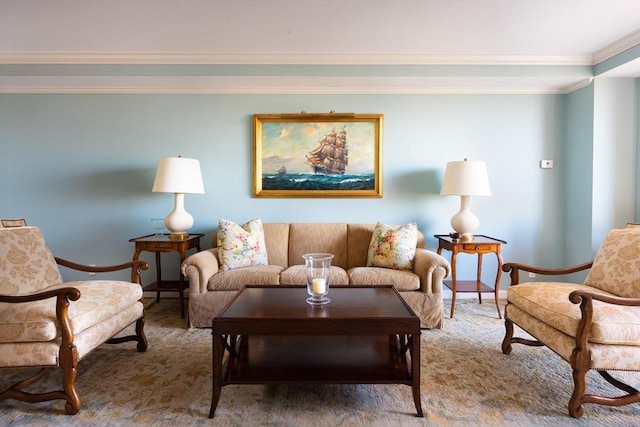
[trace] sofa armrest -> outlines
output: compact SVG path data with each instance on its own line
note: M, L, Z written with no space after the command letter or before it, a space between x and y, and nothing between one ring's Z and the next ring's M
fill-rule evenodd
M186 258L181 266L182 273L188 278L189 284L189 292L192 294L207 293L207 284L210 278L219 271L218 252L218 248L213 248L198 252Z
M120 271L120 270L131 269L131 282L141 284L140 279L140 270L147 270L148 266L148 262L139 260L126 262L122 264L105 266L92 266L80 264L57 257L54 258L57 264L74 270L86 272L97 273Z
M421 248L417 248L414 263L414 272L420 277L421 291L427 293L442 293L443 280L451 274L451 268L449 263L444 257L426 249Z
M519 272L520 270L534 273L542 275L558 275L569 274L585 270L591 268L593 262L592 261L569 267L557 269L549 269L537 267L519 263L507 263L502 266L502 270L505 272L510 273L511 285L516 285L520 283L519 276Z

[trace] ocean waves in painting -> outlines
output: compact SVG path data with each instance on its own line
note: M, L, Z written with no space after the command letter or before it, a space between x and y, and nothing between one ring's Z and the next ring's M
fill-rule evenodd
M302 173L292 174L262 174L262 186L263 190L373 190L375 187L375 174L355 174L333 175Z

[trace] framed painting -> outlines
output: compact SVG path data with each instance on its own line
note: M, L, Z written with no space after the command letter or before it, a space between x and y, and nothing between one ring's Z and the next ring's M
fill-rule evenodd
M254 196L260 197L382 197L382 140L383 114L360 114L342 113L312 114L303 112L299 114L254 114Z

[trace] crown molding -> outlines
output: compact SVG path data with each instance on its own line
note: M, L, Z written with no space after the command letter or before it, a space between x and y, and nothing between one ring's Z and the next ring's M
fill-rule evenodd
M561 93L563 94L567 94L578 90L588 86L593 82L594 78L595 77L589 77L566 87L562 88Z
M598 64L614 56L619 54L632 47L640 44L640 30L631 33L620 39L608 46L593 53L592 65Z
M519 79L502 77L485 79L471 78L391 78L351 77L343 78L314 76L310 77L207 77L203 78L139 77L14 77L0 76L0 93L5 94L183 94L187 95L208 94L343 94L347 95L366 94L406 95L417 94L564 94L584 86L584 77L580 77L580 82L576 82L576 78Z
M199 89L175 87L171 88L137 88L119 87L104 88L82 87L14 87L10 88L0 88L0 94L123 94L154 95L302 95L437 95L550 95L566 94L571 92L563 88L541 88L519 87L500 88L490 87L454 87L410 88L377 88L355 89L326 87L322 88L285 88L277 87L271 88L267 87L257 88L207 88Z
M261 52L237 53L211 52L17 52L1 51L0 56L0 64L217 64L300 65L305 64L318 65L322 64L339 65L457 65L592 65L592 55L499 55L483 54L465 55L443 54L395 53L368 54L364 53L270 53Z

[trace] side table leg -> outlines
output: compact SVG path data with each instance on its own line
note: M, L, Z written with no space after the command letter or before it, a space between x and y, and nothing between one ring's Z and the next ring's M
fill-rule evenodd
M482 304L482 269L483 255L482 253L478 253L477 275L477 280L476 282L478 298L479 304Z
M452 284L452 299L450 313L450 318L453 318L455 309L457 290L457 281L456 254L454 251L451 258Z
M500 281L502 269L503 261L500 251L496 253L498 265L494 290L494 297L499 319L502 319L501 312L499 304L499 299Z
M180 304L181 316L183 318L185 317L185 313L184 290L184 276L181 271L181 266L185 259L185 252L181 250L180 255L180 264L179 287L179 300Z
M157 275L156 284L157 294L156 298L156 302L159 303L160 301L161 285L162 281L161 276L162 276L161 269L161 256L160 252L155 252L156 270L156 277Z

